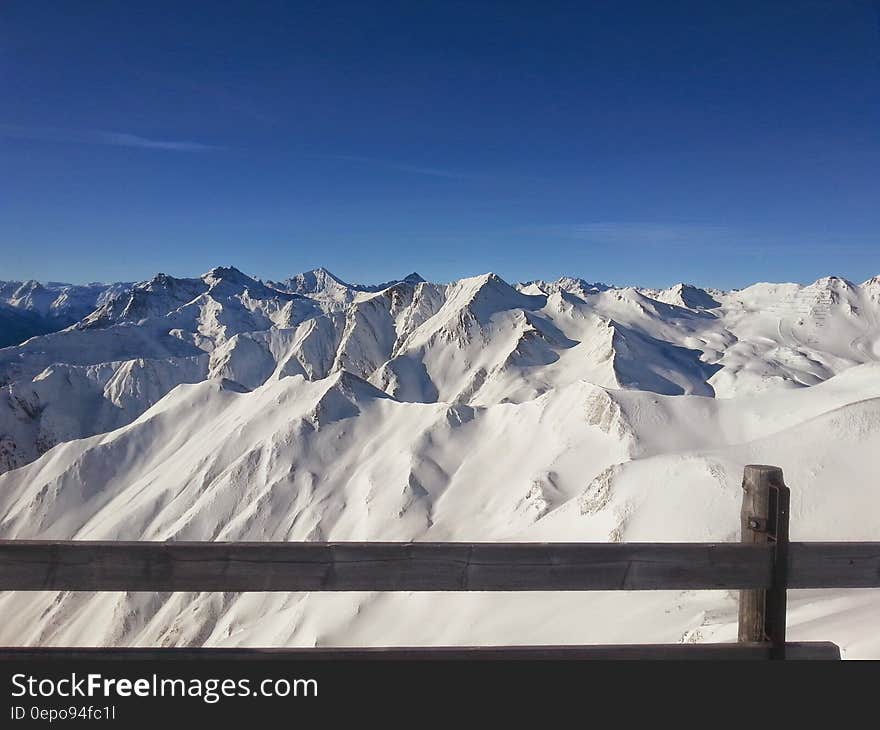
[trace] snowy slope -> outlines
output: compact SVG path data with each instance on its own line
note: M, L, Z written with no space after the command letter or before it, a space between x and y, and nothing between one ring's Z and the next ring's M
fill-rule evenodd
M270 285L230 268L217 268L195 279L160 276L112 295L72 327L0 352L0 537L159 540L736 540L742 467L755 461L780 465L793 492L792 531L794 539L880 539L880 499L873 456L880 448L880 279L859 285L829 277L809 286L762 284L729 293L682 285L663 290L606 287L571 278L511 286L493 273L438 285L411 276L379 287L350 286L322 269ZM665 592L648 594L435 595L3 594L0 599L0 642L75 644L350 644L686 641L730 639L735 621L735 597L721 593ZM824 591L792 597L792 637L837 640L851 656L880 656L880 592Z

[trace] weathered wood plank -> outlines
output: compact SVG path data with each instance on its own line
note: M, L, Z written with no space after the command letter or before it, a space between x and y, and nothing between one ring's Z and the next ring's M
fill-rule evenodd
M617 590L765 588L770 586L771 546L730 543L708 544L476 543L172 543L0 541L0 590L247 591L448 590ZM880 543L792 543L789 547L789 588L880 588Z
M880 542L791 542L789 546L789 564L788 585L790 589L801 588L880 588Z
M101 661L174 660L187 661L246 661L259 660L308 662L334 660L377 661L526 661L533 660L552 661L605 660L765 660L770 658L770 645L766 642L757 643L713 644L552 646L474 647L305 648L233 648L72 648L56 647L34 648L0 648L0 662L20 661L25 662L56 660ZM786 659L840 660L839 648L830 642L786 643Z
M196 543L170 542L0 541L0 590L253 591L444 591L726 589L767 587L771 579L770 547L723 542L718 544L470 543Z

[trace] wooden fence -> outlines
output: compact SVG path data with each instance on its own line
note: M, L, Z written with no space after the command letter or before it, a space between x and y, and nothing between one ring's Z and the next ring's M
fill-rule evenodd
M0 590L125 591L547 591L740 589L739 642L730 644L587 646L271 649L0 648L1 660L52 657L119 659L161 657L188 660L207 658L324 659L561 659L622 658L728 659L839 658L839 648L828 642L786 643L786 589L880 587L880 542L789 542L789 492L777 467L751 465L744 470L741 543L259 543L38 541L0 541Z

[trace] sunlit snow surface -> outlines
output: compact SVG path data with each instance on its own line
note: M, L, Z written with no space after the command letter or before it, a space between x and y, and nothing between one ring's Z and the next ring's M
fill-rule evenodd
M808 540L880 540L880 279L858 285L833 277L806 286L766 283L727 293L682 285L663 290L615 288L571 278L511 286L492 273L441 285L414 276L377 286L349 285L322 269L274 283L257 281L232 268L217 268L194 280L160 275L148 282L72 292L93 307L67 328L0 351L0 537L151 540L717 541L738 539L741 470L748 462L780 465L792 490L792 538ZM735 595L717 592L525 594L139 594L7 593L0 595L0 644L200 645L289 645L496 644L715 641L735 639ZM836 640L848 657L880 657L880 591L792 591L788 616L792 640ZM20 313L52 305L37 284L27 283L34 296L7 297L2 306Z

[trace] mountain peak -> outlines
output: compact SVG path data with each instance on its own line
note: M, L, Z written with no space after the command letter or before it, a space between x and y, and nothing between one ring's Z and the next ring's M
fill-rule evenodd
M318 268L299 273L280 282L268 282L268 285L292 293L309 296L322 293L329 293L332 298L339 298L344 301L350 300L352 287L324 267Z
M682 304L688 308L693 309L712 309L720 306L720 303L711 296L708 292L703 289L687 283L679 283L672 288Z
M201 277L207 283L212 283L221 281L225 281L231 283L250 283L254 281L251 277L247 276L235 267L227 267L219 266L213 268Z
M695 311L715 309L720 306L720 302L715 299L710 293L703 289L687 283L678 283L668 288L659 290L645 289L634 289L639 295L655 301Z
M311 275L326 280L328 279L340 284L348 286L348 284L325 267L318 267L316 268L298 275L301 276L307 276Z
M846 290L849 289L854 288L854 284L845 278L834 275L830 275L817 280L810 286L817 288L840 289Z
M538 309L546 303L546 296L522 294L494 272L489 272L478 276L463 279L456 283L447 303L447 308L451 311L457 308L466 307L481 321L485 322L496 312L508 309Z

